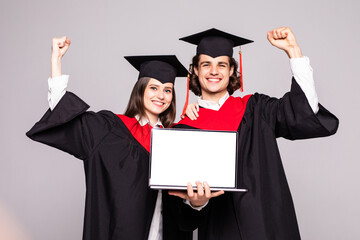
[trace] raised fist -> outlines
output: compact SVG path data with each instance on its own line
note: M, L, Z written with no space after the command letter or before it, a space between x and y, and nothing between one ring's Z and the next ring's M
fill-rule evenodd
M58 38L53 38L52 41L52 58L59 59L61 59L67 51L71 43L71 41L65 36Z
M270 43L274 46L280 49L285 51L290 58L302 57L302 54L299 46L296 41L296 39L290 28L286 27L280 27L267 32L267 37Z

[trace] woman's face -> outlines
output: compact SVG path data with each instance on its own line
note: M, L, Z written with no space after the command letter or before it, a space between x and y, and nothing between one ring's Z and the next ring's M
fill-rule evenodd
M173 83L164 83L164 84L159 81L155 79L151 78L148 83L145 90L144 95L144 104L145 112L147 116L150 120L155 119L170 106L172 100L173 92Z

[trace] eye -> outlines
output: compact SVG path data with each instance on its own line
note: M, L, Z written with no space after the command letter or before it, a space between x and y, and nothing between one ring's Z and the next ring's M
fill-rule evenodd
M158 89L156 87L152 86L151 85L150 89L156 91Z
M168 93L172 93L172 90L170 89L165 89L165 92Z

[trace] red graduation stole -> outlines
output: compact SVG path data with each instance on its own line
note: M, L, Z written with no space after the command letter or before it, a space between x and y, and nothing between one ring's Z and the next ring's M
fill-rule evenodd
M230 96L221 107L218 111L204 108L199 108L199 117L195 120L191 120L187 117L180 121L174 125L181 124L200 129L209 130L233 131L237 131L244 114L246 107L247 102L252 95L248 95L242 98L240 97L234 97Z
M149 123L143 126L140 125L136 118L130 118L124 115L117 114L117 115L123 122L130 132L139 143L150 153L150 149L151 131L152 128Z

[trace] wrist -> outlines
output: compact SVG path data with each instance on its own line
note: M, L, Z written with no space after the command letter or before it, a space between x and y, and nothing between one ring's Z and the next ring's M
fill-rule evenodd
M61 64L62 57L60 56L51 56L51 63L54 64Z
M300 48L298 45L294 45L296 46L291 46L285 50L285 51L289 58L301 58L303 56Z
M190 201L189 201L191 206L195 208L203 207L202 206L206 203L200 204L195 204Z

